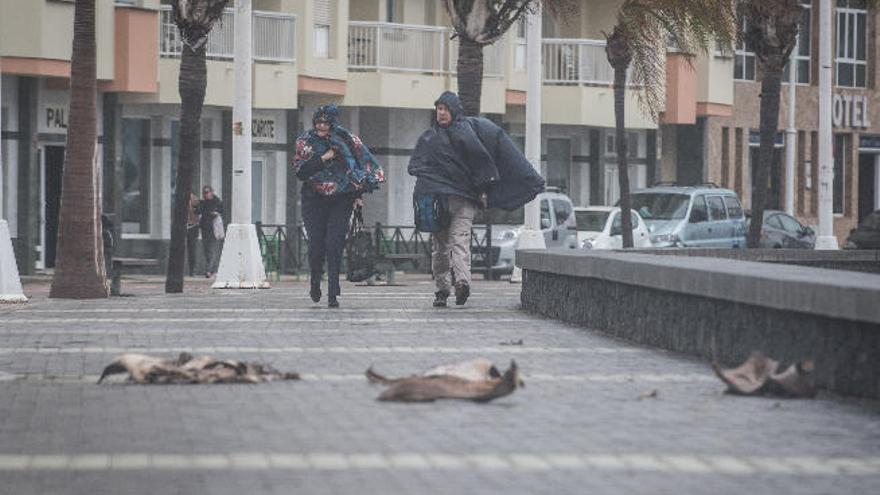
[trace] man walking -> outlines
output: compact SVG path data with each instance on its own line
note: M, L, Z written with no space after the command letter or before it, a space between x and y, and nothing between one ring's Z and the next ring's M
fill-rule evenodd
M446 307L453 286L451 276L455 279L454 289L456 305L464 305L470 295L471 273L471 228L477 207L491 207L513 210L522 206L544 189L544 182L502 129L487 119L465 116L458 95L447 90L435 102L435 117L432 127L421 135L409 164L407 172L417 178L414 190L414 198L429 195L445 199L448 218L448 226L433 234L432 255L432 269L436 287L434 307Z
M223 207L221 199L215 195L212 187L206 184L202 190L203 197L196 207L196 211L199 215L199 226L202 236L205 260L205 277L210 278L215 274L219 261L220 245L219 247L220 239L215 234L214 222L216 218L222 222Z

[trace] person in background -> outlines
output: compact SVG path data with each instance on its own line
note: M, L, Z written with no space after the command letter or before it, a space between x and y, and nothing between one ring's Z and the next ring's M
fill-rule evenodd
M202 199L196 207L196 212L199 216L198 226L202 236L205 264L205 278L211 278L216 272L219 261L219 246L220 240L215 236L214 225L214 219L219 216L222 220L223 209L222 200L214 194L214 189L207 185L202 188Z
M359 138L340 125L337 106L331 104L319 107L313 115L313 128L298 137L293 161L294 174L303 182L301 196L302 215L308 239L308 256L310 268L310 297L316 304L322 297L321 286L325 260L327 265L328 285L328 308L339 308L338 297L340 293L339 274L342 256L353 208L363 206L362 194L377 189L384 180L384 172L368 149Z
M196 263L196 244L199 234L199 217L196 211L197 206L199 202L197 195L191 191L187 212L187 224L186 243L188 271L190 277L194 276L194 272Z

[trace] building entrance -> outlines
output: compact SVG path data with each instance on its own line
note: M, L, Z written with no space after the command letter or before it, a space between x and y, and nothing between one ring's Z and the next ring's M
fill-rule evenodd
M55 268L55 263L61 201L62 183L65 147L61 146L45 146L43 150L43 196L42 200L43 206L43 221L41 255L42 264L44 268Z
M875 210L880 209L880 154L876 153L865 153L863 152L859 154L858 185L858 221L861 222L869 214Z

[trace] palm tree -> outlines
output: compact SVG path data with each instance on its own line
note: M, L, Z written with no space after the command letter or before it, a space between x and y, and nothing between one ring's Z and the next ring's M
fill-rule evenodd
M179 93L181 98L180 131L178 161L172 218L170 246L165 289L166 293L179 293L183 291L183 279L186 250L186 226L193 175L200 160L201 116L206 90L206 44L210 31L221 16L229 0L175 0L172 4L173 19L179 30L183 47L179 75Z
M56 266L49 297L80 299L108 297L100 221L101 209L99 201L96 154L96 69L95 0L76 0L74 14L74 32L71 61L69 129L63 173Z
M643 111L656 121L665 101L665 68L667 48L672 44L682 53L691 58L698 51L707 52L714 42L727 49L733 45L736 21L734 0L625 0L618 13L617 22L610 34L606 33L606 55L614 71L614 99L617 154L623 248L633 247L627 153L628 147L625 131L625 97L628 72L632 69L630 83L640 86L639 101Z
M551 12L560 16L574 7L576 0L444 0L444 4L449 15L459 41L457 68L459 96L466 115L479 116L483 74L483 48L494 43L504 35L514 23L524 15L543 5Z
M762 74L760 112L760 144L757 163L753 169L752 194L751 203L752 215L746 245L751 248L759 247L766 201L768 179L773 162L775 139L778 129L781 81L784 68L796 43L799 24L803 10L798 0L742 0L739 5L740 12L745 21L746 29L740 34L754 52ZM794 66L789 70L797 70Z

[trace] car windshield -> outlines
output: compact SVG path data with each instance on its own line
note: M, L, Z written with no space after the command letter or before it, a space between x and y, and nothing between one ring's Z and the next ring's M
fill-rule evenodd
M576 222L578 231L582 231L599 232L603 231L607 220L610 214L608 211L575 211Z
M644 220L662 220L683 219L686 214L689 201L689 196L684 194L668 193L638 193L632 195L632 207Z
M514 225L524 225L524 210L522 207L512 211L508 211L494 208L486 210L478 209L474 219L474 224L491 224Z

